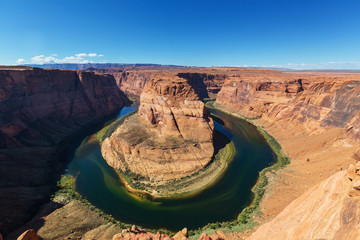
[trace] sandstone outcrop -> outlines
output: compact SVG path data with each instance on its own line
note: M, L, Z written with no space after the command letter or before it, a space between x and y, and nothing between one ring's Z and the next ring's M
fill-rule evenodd
M128 66L126 67L96 68L90 68L86 70L102 73L108 73L113 75L116 80L117 84L122 91L136 95L140 95L146 84L153 78L174 78L178 77L187 79L189 83L194 89L200 98L215 98L217 93L219 92L224 82L229 76L229 70L231 74L233 69L224 71L224 69L210 68L211 69L168 66ZM238 68L237 71L241 71Z
M34 229L30 229L26 231L17 238L17 240L39 240L39 236L36 233Z
M360 167L360 162L355 165L351 165L348 170L339 172L314 187L295 200L290 204L272 221L261 226L250 238L250 240L265 239L289 240L306 239L349 240L358 239L360 235Z
M279 73L272 71L264 75L254 74L245 74L225 81L224 86L219 93L217 97L216 103L227 108L228 110L236 112L246 117L253 118L263 117L270 121L296 121L304 124L309 132L314 131L321 131L323 127L330 126L344 128L346 127L349 137L357 141L359 140L359 124L360 98L358 93L360 92L360 80L354 80L360 76L343 75L339 76L335 75L308 75Z
M134 71L128 70L120 73L111 73L113 74L120 89L125 92L129 92L138 95L140 95L145 86L147 82L151 80L151 79L155 73L154 70L145 71L147 70L139 71Z
M113 236L112 240L139 240L143 239L154 240L174 240L174 238L172 238L168 235L157 232L156 234L148 232L145 231L145 230L137 228L134 224L132 227L128 229L124 229L121 233L119 233ZM187 236L184 240L188 240Z
M185 228L177 233L172 237L168 235L157 232L156 234L148 232L144 231L146 230L139 229L135 226L132 226L132 228L123 230L122 233L117 234L111 239L116 240L140 240L144 239L153 240L189 240L188 236L187 229ZM205 233L201 234L198 240L229 240L233 238L231 238L226 236L223 232L219 231L217 231L213 234L209 235Z
M348 137L354 141L360 142L360 112L358 112L358 113L354 115L352 119L347 123L346 128L346 132Z
M0 231L6 235L17 226L21 225L37 211L39 205L48 199L56 184L57 177L62 168L59 146L65 141L85 127L102 119L106 116L119 110L127 101L125 96L117 87L113 76L106 74L97 74L89 72L54 70L45 70L33 68L4 68L0 69L0 196Z
M253 73L243 74L225 81L224 86L217 96L215 106L222 108L230 112L251 118L261 118L255 123L265 127L267 131L279 141L285 152L291 159L291 164L284 169L279 170L276 175L269 175L269 186L261 205L264 215L269 219L281 212L274 220L260 227L250 239L356 239L358 226L357 215L358 200L357 181L350 181L343 171L326 180L302 195L303 191L307 190L334 173L347 167L350 162L359 158L357 153L359 138L359 106L360 75L329 73L281 73L274 71L265 74Z
M214 126L211 118L209 118L204 105L199 99L193 88L189 85L186 79L176 78L170 79L154 78L147 85L140 97L140 106L137 114L129 118L108 138L102 143L102 154L109 165L124 172L130 171L155 181L159 181L175 179L190 175L198 171L207 165L213 156L214 150L212 141L213 137L213 130Z
M224 86L217 96L216 102L230 108L235 111L249 118L259 118L265 113L267 113L274 104L285 104L291 100L296 94L303 91L303 85L301 79L291 81L269 80L254 80L234 78L225 82Z

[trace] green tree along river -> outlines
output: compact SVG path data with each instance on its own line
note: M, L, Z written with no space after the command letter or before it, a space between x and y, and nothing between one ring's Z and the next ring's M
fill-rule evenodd
M213 109L208 109L215 117L215 129L226 135L229 140L233 142L236 152L225 173L216 184L194 196L186 198L159 200L160 201L142 200L131 195L121 183L117 174L105 161L102 157L99 144L91 138L93 132L79 144L69 149L69 162L67 169L71 175L76 176L76 190L84 197L94 205L118 220L126 223L135 224L145 227L158 229L163 228L174 231L180 230L184 227L195 229L210 223L227 221L236 219L241 210L250 204L253 197L251 189L256 183L260 171L274 163L276 157L264 138L257 130L256 127L243 120ZM137 109L137 105L123 108L117 118L121 117Z

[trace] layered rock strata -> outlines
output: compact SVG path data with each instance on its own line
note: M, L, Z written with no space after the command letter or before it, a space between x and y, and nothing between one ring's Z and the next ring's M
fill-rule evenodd
M169 67L164 66L160 67L142 67L138 67L108 68L90 68L87 70L103 73L108 73L113 75L120 89L125 92L137 95L140 95L146 84L148 82L153 78L173 78L178 77L187 79L189 83L194 89L201 99L206 98L215 98L217 93L219 92L225 80L230 76L228 72L221 69L212 68L208 69L200 68L178 67L173 66Z
M337 172L348 167L353 160L359 159L358 147L359 137L359 114L360 110L359 97L360 76L353 74L325 73L278 73L274 72L266 75L257 75L249 74L226 80L224 86L218 95L215 105L230 112L250 118L261 118L253 122L265 127L268 132L278 140L284 151L291 159L290 165L274 174L268 174L269 185L261 205L264 219L268 220L279 214L274 220L258 229L251 239L354 239L358 234L357 208L359 203L358 195L355 184L358 180L349 179L344 171ZM307 189L309 191L302 195Z
M360 106L360 98L358 94L360 91L360 80L352 80L353 76L343 76L339 77L325 76L299 76L292 74L270 74L263 77L259 77L245 76L226 80L223 87L217 97L216 103L242 115L251 118L257 118L262 117L270 121L296 121L305 125L309 131L318 131L327 126L331 126L343 128L347 128L348 135L354 140L359 138L359 131L358 126Z
M130 171L155 181L175 179L190 175L205 167L210 161L214 153L213 142L213 121L208 115L204 105L186 79L176 78L166 79L158 78L154 78L147 85L140 97L140 106L137 114L127 119L113 134L102 143L102 154L109 165L124 172Z
M349 240L358 239L360 235L360 174L360 162L355 165L351 165L348 170L339 172L314 187L288 205L274 220L261 226L250 238L250 240L270 239L285 240L291 239L293 240L308 239Z
M56 70L45 70L33 68L23 68L19 67L10 69L0 68L0 188L0 232L6 235L17 226L21 225L35 213L39 205L48 200L56 184L58 174L62 168L60 150L62 142L77 133L84 127L89 125L120 109L126 101L126 97L117 87L113 76L106 74L97 74L89 72Z

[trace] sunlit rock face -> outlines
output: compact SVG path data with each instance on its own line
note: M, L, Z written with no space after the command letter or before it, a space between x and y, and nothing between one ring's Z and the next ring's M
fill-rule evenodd
M214 125L212 119L209 117L204 105L186 79L176 77L174 78L155 78L148 82L140 97L140 104L138 113L129 118L108 138L102 143L102 154L109 165L125 172L128 171L147 177L155 181L174 179L190 175L198 171L207 165L210 161L214 153L213 142L213 133Z
M270 222L263 225L250 237L250 240L271 239L285 240L290 239L296 240L305 239L337 239L348 240L357 239L360 234L359 208L360 204L359 198L360 194L360 162L355 165L351 165L346 171L340 171L312 188L291 203L274 219Z
M350 138L355 141L360 141L359 119L360 103L360 80L353 80L360 76L344 75L339 76L333 75L297 75L272 72L271 71L264 74L251 74L230 78L226 80L223 87L217 96L216 103L230 110L250 118L257 118L262 117L269 121L290 121L302 124L309 133L314 132L325 131L326 126L331 126L345 128Z
M0 232L5 235L21 225L26 223L40 205L48 200L54 189L64 158L59 152L59 146L63 147L63 143L70 140L72 136L92 124L101 120L106 116L119 110L127 102L127 98L118 88L113 75L80 71L60 70L48 70L26 67L0 67L0 196L6 196L0 198Z

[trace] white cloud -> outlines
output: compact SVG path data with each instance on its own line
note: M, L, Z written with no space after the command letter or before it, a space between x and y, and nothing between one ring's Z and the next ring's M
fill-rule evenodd
M360 62L352 61L347 62L343 62L339 61L339 62L330 61L328 62L323 62L314 64L300 63L290 63L284 64L264 65L241 65L244 67L253 67L274 68L286 68L296 70L300 70L319 69L341 69L345 70L347 69L351 70L351 69L355 70L359 70L360 68Z
M58 58L58 54L52 54L49 56L41 55L35 56L30 59L32 64L52 64L61 63L59 64L66 63L76 63L80 64L89 63L93 62L89 60L89 58L102 57L104 57L104 55L95 53L79 53L72 56L68 56L63 58ZM25 63L27 62L25 59L21 58L17 60L18 65L19 64Z
M25 59L21 58L19 58L16 62L16 63L21 64L23 64L27 62Z

